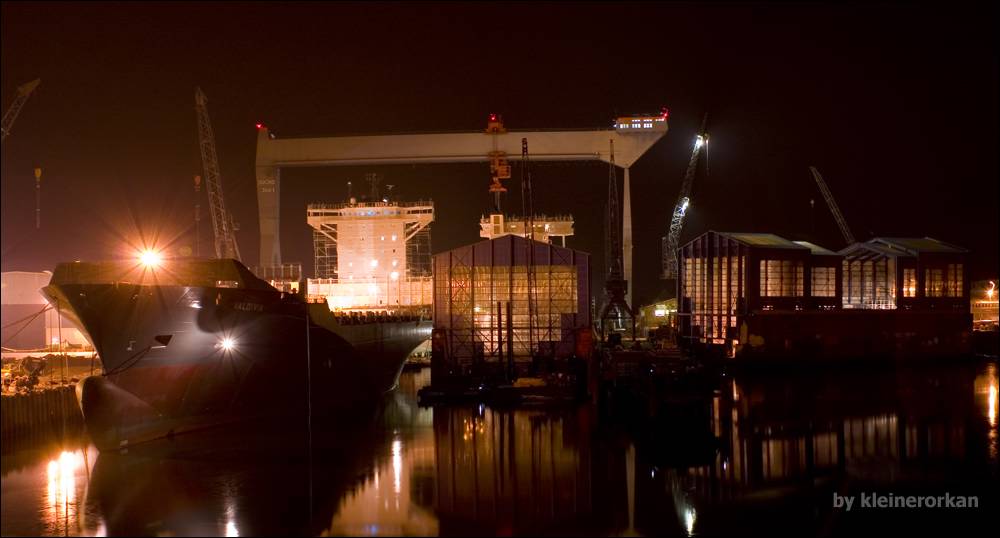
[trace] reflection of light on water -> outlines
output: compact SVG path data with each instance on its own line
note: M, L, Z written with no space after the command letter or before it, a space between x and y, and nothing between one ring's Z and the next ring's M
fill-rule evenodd
M402 461L401 451L402 447L401 441L397 439L393 441L392 448L392 460L394 479L394 492L398 495L401 491L401 483Z
M372 478L359 485L341 499L330 526L323 535L370 536L381 536L438 535L437 518L411 499L413 475L416 467L427 468L434 464L434 432L430 428L419 432L404 444L401 436L394 438L389 446L390 450L377 459ZM394 495L383 495L378 488L391 473Z
M988 402L988 419L991 426L996 428L997 424L997 408L998 404L997 397L998 389L996 383L994 383L989 387Z
M694 526L696 519L696 512L693 508L689 508L685 510L684 516L685 522L685 527L688 535L691 536L693 533Z
M225 529L225 536L230 537L239 537L239 532L236 523L235 505L232 499L232 496L227 494L225 498L225 514L226 518Z
M47 496L46 517L51 528L56 528L68 523L72 513L75 523L76 509L76 471L83 466L83 456L81 451L74 452L62 451L56 459L50 460L47 466L47 485L46 492Z
M976 377L974 384L974 391L978 397L985 396L985 414L991 427L997 427L998 403L998 383L997 366L994 364L989 364L986 368L986 372Z
M974 381L974 391L977 399L982 398L983 412L990 427L987 436L987 449L989 459L996 463L1000 457L1000 446L998 431L998 378L997 365L991 363L986 366L986 372L976 377Z
M688 536L694 535L694 528L697 518L697 514L690 497L685 491L681 477L679 477L676 470L667 470L667 475L666 479L668 490L672 496L678 523L682 523L685 530Z

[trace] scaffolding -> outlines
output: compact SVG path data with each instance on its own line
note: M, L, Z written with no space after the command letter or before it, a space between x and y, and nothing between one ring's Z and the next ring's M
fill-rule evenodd
M431 244L431 224L419 228L406 243L406 259L407 275L411 278L431 277L432 271Z
M314 229L313 234L314 256L314 271L316 278L326 279L333 278L337 278L337 260L336 225L326 224L321 224L321 229Z

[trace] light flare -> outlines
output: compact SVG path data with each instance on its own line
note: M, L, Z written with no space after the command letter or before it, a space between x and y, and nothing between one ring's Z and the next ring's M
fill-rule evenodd
M140 263L148 268L157 268L162 262L162 256L158 251L151 249L145 249L140 253L139 258Z

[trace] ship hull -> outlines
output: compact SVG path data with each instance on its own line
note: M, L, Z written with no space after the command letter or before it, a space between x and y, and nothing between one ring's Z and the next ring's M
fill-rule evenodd
M305 418L307 412L322 414L343 413L370 406L395 387L407 354L429 336L431 322L424 320L379 321L349 325L337 323L324 305L310 305L299 298L276 290L111 283L56 282L43 289L43 293L84 331L102 359L103 375L81 380L76 391L90 435L101 450L116 449L145 441L229 423Z

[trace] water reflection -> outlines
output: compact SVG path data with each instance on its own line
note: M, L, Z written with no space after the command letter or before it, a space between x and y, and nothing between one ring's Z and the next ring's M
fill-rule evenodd
M22 453L3 453L3 534L78 535L84 534L105 535L101 516L87 510L85 503L88 491L88 477L97 452L93 447L88 448L82 439L69 439L64 443L51 443L27 457ZM21 511L29 506L31 511Z
M120 454L63 444L27 453L4 454L2 534L85 535L127 534L150 535L555 535L580 534L685 536L760 532L806 534L867 530L900 515L863 520L830 509L830 494L870 491L988 495L997 480L997 366L993 364L875 371L726 377L706 400L648 417L606 417L590 406L554 410L500 409L478 406L428 409L416 406L416 391L429 382L429 370L403 374L400 387L374 415L347 423L317 424L311 452L304 431L286 427L279 432L217 432L185 437ZM937 512L940 524L908 513L910 527L928 530L962 523L952 514Z
M976 377L974 383L975 398L981 402L984 410L983 414L986 418L990 428L987 445L989 456L995 472L997 466L1000 452L1000 446L998 446L998 368L996 363L990 363L986 367L984 372Z
M83 496L86 480L78 484L77 478L79 474L89 474L89 470L86 466L84 448L73 451L62 450L57 457L47 463L46 508L44 513L45 527L58 534L61 529L64 534L68 534L72 528L74 533L80 530L77 525L80 506L77 499Z

